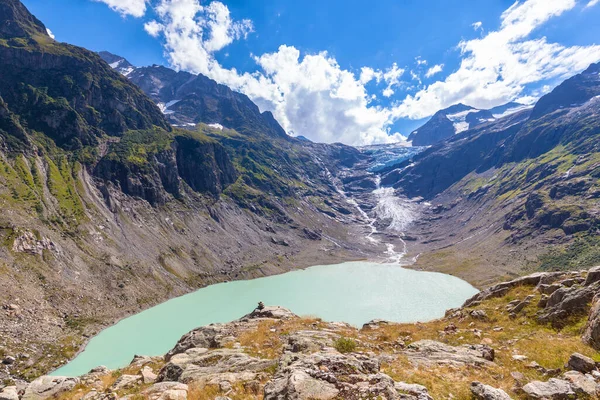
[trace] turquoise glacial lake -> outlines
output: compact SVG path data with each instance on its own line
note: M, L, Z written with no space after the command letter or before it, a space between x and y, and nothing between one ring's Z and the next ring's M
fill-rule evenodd
M153 356L167 353L184 334L195 328L212 323L227 322L240 318L253 310L258 302L262 301L267 305L281 305L302 316L316 316L328 321L343 321L359 327L370 320L381 319L396 322L423 322L442 317L447 309L460 306L465 300L479 291L463 280L445 274L408 270L396 264L383 264L368 262L349 262L335 265L317 266L280 275L246 281L238 281L213 285L184 296L173 299L123 320L99 333L76 358L52 374L56 376L79 376L100 365L113 369L127 366L136 354Z

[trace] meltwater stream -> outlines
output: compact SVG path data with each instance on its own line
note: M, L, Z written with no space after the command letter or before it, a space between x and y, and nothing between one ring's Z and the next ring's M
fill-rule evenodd
M466 282L452 276L436 273L416 271L403 268L397 264L385 264L366 262L348 262L335 265L317 266L280 275L245 281L237 281L210 286L184 296L176 298L123 320L102 332L91 340L85 350L71 362L52 374L56 376L79 376L100 365L113 369L126 366L136 354L145 355L161 355L170 350L181 336L194 328L212 323L232 321L250 312L260 300L269 305L281 305L302 316L316 316L329 321L344 321L358 326L373 319L382 319L397 322L411 322L432 320L443 316L445 310L459 306L478 291Z

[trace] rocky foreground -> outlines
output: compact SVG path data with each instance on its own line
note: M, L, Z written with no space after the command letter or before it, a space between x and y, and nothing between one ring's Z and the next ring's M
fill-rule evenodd
M151 399L155 400L196 399L391 399L563 399L597 398L600 393L600 372L596 361L600 347L600 266L589 271L540 273L499 284L481 292L466 302L462 308L448 311L445 318L425 324L397 324L373 320L359 330L345 323L331 323L312 318L301 318L280 307L263 307L236 321L202 327L187 334L163 357L136 357L128 367L113 372L101 366L78 378L43 376L30 383L9 381L0 385L0 400L39 399ZM9 356L4 359L5 368L10 369L15 359Z

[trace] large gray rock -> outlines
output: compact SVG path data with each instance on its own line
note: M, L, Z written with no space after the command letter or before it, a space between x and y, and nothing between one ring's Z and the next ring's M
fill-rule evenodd
M142 377L138 375L129 375L125 374L120 376L110 388L115 391L134 387L135 386L142 382Z
M186 400L188 393L188 385L180 383L174 382L160 382L162 383L157 383L151 386L147 389L142 392L142 394L146 399L151 400Z
M340 337L340 336L331 332L321 331L304 330L291 333L288 337L285 349L294 353L305 352L314 352L322 350L328 347L333 347L334 341Z
M276 365L276 360L261 359L249 356L240 349L220 349L212 350L200 348L192 348L183 353L175 355L160 371L158 377L158 382L171 381L177 381L188 384L193 383L200 384L224 381L248 381L255 380L258 373Z
M471 392L474 398L480 400L513 400L505 391L495 388L491 386L483 384L479 382L472 382L471 387Z
M274 378L264 386L264 400L282 400L321 399L325 400L337 398L357 399L362 398L384 398L390 400L398 400L402 398L419 399L415 396L401 397L392 378L380 372L380 366L379 361L366 355L354 354L341 354L335 351L314 353L309 355L302 354L284 357Z
M585 282L584 285L587 286L597 282L600 282L600 266L596 266L598 267L591 268L588 272L588 274Z
M589 303L591 302L599 288L599 284L596 283L590 286L580 287L572 287L568 288L564 287L556 291L549 297L545 307L538 315L538 320L542 323L551 323L560 325L565 321L568 316L582 314L588 312Z
M17 387L15 386L9 386L2 389L0 389L0 400L19 400L18 391Z
M79 382L78 378L47 376L43 376L38 378L29 384L26 389L22 399L27 400L42 400L54 397L62 393L72 390Z
M417 400L432 400L434 399L430 396L426 387L421 385L415 384L410 384L402 382L396 382L394 386L395 386L396 391L400 394L401 398L405 399L407 397ZM403 395L407 395L406 397Z
M583 337L584 342L592 347L597 350L600 350L600 295L596 295L593 300L591 309L590 309L587 323L585 329Z
M567 365L573 370L583 373L589 373L596 369L595 361L589 357L583 355L579 353L573 353L570 358Z
M285 308L278 306L267 306L262 309L256 309L251 313L242 318L241 320L248 319L266 318L269 319L286 319L297 318L297 316L289 310Z
M413 364L428 366L432 366L437 364L448 365L470 365L477 366L492 365L494 351L489 346L483 345L452 346L439 342L431 340L422 340L411 344L403 352Z
M531 382L522 387L524 392L530 399L557 400L562 400L575 399L578 397L568 381L554 378L551 378L548 382L535 381Z
M598 386L594 379L591 375L585 375L579 372L575 371L567 371L563 376L564 379L570 383L572 388L578 395L587 396L592 398L597 396L598 391Z
M167 353L165 357L165 361L169 361L174 355L183 353L189 349L196 348L205 348L209 349L222 347L223 339L231 335L231 331L228 324L215 324L198 328L184 335L177 343L174 348Z

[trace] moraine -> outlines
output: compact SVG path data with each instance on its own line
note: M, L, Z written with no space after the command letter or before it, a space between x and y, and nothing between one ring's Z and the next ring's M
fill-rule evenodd
M267 304L284 306L297 314L315 316L331 321L343 321L359 326L373 319L382 319L395 322L422 322L442 317L447 309L457 307L478 291L468 283L452 276L436 273L416 271L403 268L397 264L383 264L368 262L350 262L335 265L319 266L275 276L246 281L237 281L213 285L184 296L176 298L123 320L94 337L80 355L52 375L75 376L84 374L96 366L103 365L112 369L126 366L136 354L159 355L166 353L181 336L196 327L221 322L228 322L248 313L260 300Z

